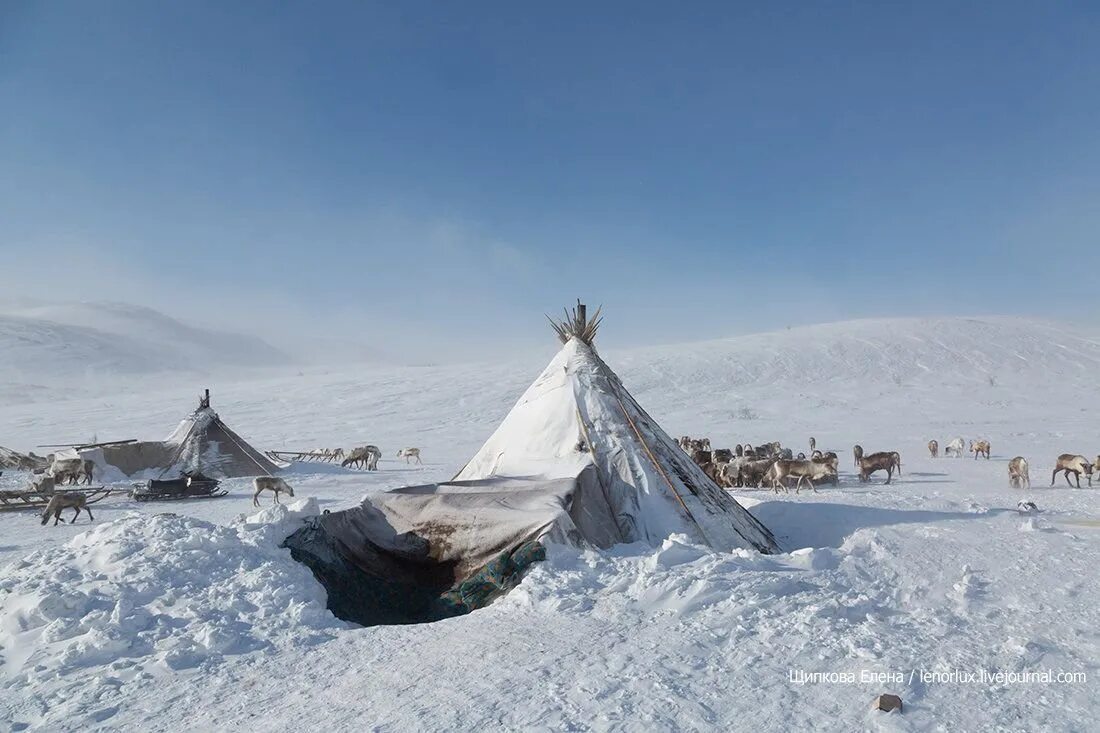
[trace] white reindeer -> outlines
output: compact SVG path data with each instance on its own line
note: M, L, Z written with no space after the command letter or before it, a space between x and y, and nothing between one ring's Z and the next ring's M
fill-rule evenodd
M254 485L255 491L253 497L253 505L259 507L259 496L264 491L272 491L274 495L273 503L281 503L278 495L282 492L286 493L291 497L295 496L293 489L283 478L268 476L261 476L254 479Z
M420 454L420 449L415 447L407 447L409 448L404 448L398 451L397 456L399 458L405 458L407 464L410 463L412 458L415 458L417 464L421 464L422 462Z
M953 456L960 459L966 443L962 437L957 437L947 443L944 449L944 456Z

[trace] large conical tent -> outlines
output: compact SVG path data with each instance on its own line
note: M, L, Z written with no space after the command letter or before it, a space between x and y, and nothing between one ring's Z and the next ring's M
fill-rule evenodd
M113 468L127 476L141 476L155 478L175 478L185 474L199 474L211 478L230 478L267 475L277 472L282 468L248 443L226 425L210 405L210 397L208 389L200 399L198 408L181 422L172 434L162 441L147 441L99 447L79 452L81 457L91 459L102 468Z
M560 352L516 404L487 442L451 481L367 495L360 507L324 515L286 540L295 558L309 565L328 591L330 608L341 618L365 624L430 620L469 611L516 582L528 564L540 556L545 541L606 548L618 543L641 542L657 544L677 532L720 551L741 548L770 553L779 549L770 531L706 476L638 404L591 345L600 318L588 319L581 305L555 328L564 344Z
M615 374L598 355L591 342L600 318L588 322L582 305L570 317L556 327L564 347L519 400L495 432L455 478L459 480L483 479L488 477L537 475L550 478L580 476L587 466L593 466L600 493L606 498L603 517L583 516L585 539L602 547L621 542L660 542L671 534L682 533L719 551L741 548L770 552L777 550L772 534L722 488L717 486L635 401Z

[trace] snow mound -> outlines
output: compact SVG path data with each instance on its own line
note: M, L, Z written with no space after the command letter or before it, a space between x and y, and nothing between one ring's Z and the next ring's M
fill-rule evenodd
M132 513L72 538L64 547L36 552L6 568L0 581L0 662L8 677L2 685L19 687L63 680L70 692L57 696L76 711L79 698L94 693L84 686L88 679L102 676L105 665L117 679L118 691L169 670L210 669L226 656L276 648L302 647L325 641L344 625L327 612L325 592L308 570L277 545L302 517L317 510L315 499L268 509L231 528L172 514L147 515Z

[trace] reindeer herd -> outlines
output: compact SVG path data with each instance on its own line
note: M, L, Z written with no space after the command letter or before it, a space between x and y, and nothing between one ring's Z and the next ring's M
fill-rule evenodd
M797 495L804 483L815 493L817 483L839 484L838 456L835 452L818 450L815 437L809 439L810 455L783 447L779 441L759 445L739 444L731 449L713 449L709 438L695 438L684 436L678 440L679 445L714 482L724 488L770 488L777 493L781 488L788 492L792 482ZM854 466L860 482L867 483L876 472L886 472L886 485L890 484L895 473L901 476L901 456L896 450L866 454L859 444L853 447ZM1081 455L1067 453L1059 456L1052 474L1051 487L1055 484L1058 473L1062 473L1068 486L1081 488L1080 479L1083 474L1092 487L1092 474L1100 468L1100 454L1092 461ZM973 455L976 461L980 456L990 461L992 444L986 439L965 440L957 436L944 445L944 456L962 458L965 451ZM1022 489L1031 487L1028 462L1023 456L1016 456L1008 462L1009 487ZM940 442L934 439L926 444L930 457L937 458L940 454Z
M816 441L811 437L811 457L801 452L795 455L792 449L783 447L779 441L759 445L739 444L731 449L713 449L709 438L694 438L685 435L679 439L679 445L712 481L725 488L744 487L768 487L777 492L781 486L787 491L789 482L794 481L797 494L804 483L816 493L815 482L838 484L838 456L832 452L823 452L816 449Z
M306 462L319 462L332 463L340 460L341 467L351 467L373 471L378 469L378 462L383 454L376 445L367 445L350 449L347 453L343 448L332 449L328 448L319 448L306 452L270 452L269 455L274 458L288 458L293 461ZM397 451L397 457L406 459L406 463L416 462L422 464L421 449L416 447L407 447Z
M1092 475L1100 464L1100 454L1092 461L1082 455L1065 453L1059 456L1052 472L1051 487L1055 484L1058 473L1062 473L1067 484L1072 487L1081 488L1080 479L1083 474L1087 478L1088 486L1092 486ZM1029 465L1024 456L1015 456L1008 463L1009 486L1013 488L1030 488ZM989 461L992 447L987 439L970 440L968 452L973 454L976 461L979 456ZM957 457L962 457L964 438L956 437L946 446L945 455ZM932 458L938 457L938 442L932 439L927 446ZM1071 474L1074 478L1075 483L1070 482Z

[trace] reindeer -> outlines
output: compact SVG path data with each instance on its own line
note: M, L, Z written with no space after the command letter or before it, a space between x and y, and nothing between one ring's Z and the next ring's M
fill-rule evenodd
M736 458L728 462L720 464L717 472L718 478L717 482L720 487L727 488L732 488L739 485L740 477L740 461Z
M341 448L335 448L332 453L332 461L341 460L345 457L345 451Z
M987 460L990 458L990 443L982 438L977 441L971 441L969 447L969 452L974 453L974 458L976 461L979 455L984 455Z
M961 437L956 437L945 446L944 451L945 456L953 456L959 459L962 455L962 451L965 445L964 439Z
M894 471L896 468L900 476L900 455L896 452L878 452L865 456L861 456L858 461L859 471L859 480L864 483L869 481L872 474L880 470L886 470L889 476L884 484L889 485Z
M91 485L93 482L93 475L95 467L94 461L87 459L82 461L81 482L85 485Z
M834 486L839 484L839 459L835 452L830 451L809 459L816 464L825 466L829 469L826 477ZM818 454L822 451L816 451Z
M759 488L762 484L769 469L775 460L764 458L766 459L745 459L740 462L738 468L738 479L742 487L755 487Z
M75 523L82 510L88 513L90 521L95 521L91 511L87 504L87 498L83 493L75 492L60 492L52 496L41 517L41 525L46 525L50 516L54 517L54 527L60 522L63 509L72 508L76 511L70 523Z
M692 461L701 467L713 461L713 455L712 451L699 448L692 451L691 457Z
M785 481L789 478L797 478L796 489L796 495L800 492L801 483L805 480L813 492L817 493L813 480L821 480L829 477L831 470L827 464L810 460L806 461L779 459L769 468L765 478L770 480L774 492L778 493L780 485L784 486L785 491L790 491L786 487Z
M404 448L398 451L397 456L399 458L405 457L407 464L410 462L410 459L415 458L417 464L421 464L420 449L415 447L408 448Z
M359 468L365 467L367 471L377 470L377 463L381 455L381 451L375 445L368 445L353 449L341 463L341 467L355 466Z
M939 444L937 440L933 439L928 442L928 449L932 458L937 458L939 451Z
M1054 485L1056 476L1060 471L1063 472L1067 485L1071 486L1069 479L1070 472L1075 475L1076 483L1076 488L1080 489L1080 476L1083 472L1087 477L1089 486L1091 487L1094 466L1088 462L1084 456L1072 454L1063 454L1058 457L1056 466L1052 473L1052 479L1051 486Z
M812 435L809 439L809 447L812 454L816 449L816 440Z
M33 481L31 487L30 492L46 495L51 495L55 494L57 481L53 476L46 474L41 476L37 481Z
M265 476L255 477L253 483L254 487L253 502L254 506L259 507L259 496L264 491L272 491L274 495L273 503L276 504L280 503L279 493L287 493L290 497L294 497L294 492L292 487L283 479L279 477Z
M51 475L56 479L58 484L66 484L76 485L84 469L84 460L77 458L58 459L54 458L46 472Z
M1025 488L1031 489L1028 463L1022 456L1018 456L1011 459L1008 465L1008 470L1010 487L1022 489Z
M856 468L859 469L860 467L860 462L863 457L864 453L862 446L856 443L853 448L854 463Z

